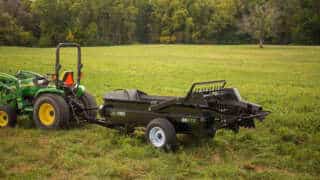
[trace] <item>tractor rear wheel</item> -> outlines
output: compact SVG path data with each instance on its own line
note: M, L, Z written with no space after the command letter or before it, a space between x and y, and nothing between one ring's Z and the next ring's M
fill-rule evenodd
M56 129L65 128L68 126L70 117L70 111L69 107L67 103L62 96L61 96L54 94L44 94L37 98L35 103L34 105L33 118L38 128L43 129Z
M80 98L84 105L86 109L90 109L87 112L89 117L92 119L95 119L97 115L97 109L94 109L98 106L97 105L95 98L92 95L87 92L85 92L83 96L80 97L82 98Z
M14 127L16 125L17 121L17 114L15 109L10 106L0 106L0 128L10 127Z

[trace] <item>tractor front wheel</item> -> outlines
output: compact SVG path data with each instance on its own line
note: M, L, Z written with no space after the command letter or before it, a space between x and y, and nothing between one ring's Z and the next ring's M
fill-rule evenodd
M45 94L38 97L34 105L33 118L37 127L41 129L58 129L67 127L69 123L70 115L70 111L68 105L62 96L57 95L53 94Z
M0 106L0 128L10 127L14 127L16 125L17 119L17 114L14 108L13 108L9 106Z

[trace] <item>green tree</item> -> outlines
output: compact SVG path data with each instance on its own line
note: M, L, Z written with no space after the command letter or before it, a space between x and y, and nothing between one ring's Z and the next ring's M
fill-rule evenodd
M34 18L31 12L30 13L30 8L31 2L24 0L10 1L0 0L0 44L11 45L32 45L36 40L36 36L35 38L37 27Z
M238 42L242 43L258 41L262 48L264 42L286 44L291 43L320 44L320 0L285 0L281 1L275 0L138 0L71 0L0 0L0 43L10 45L32 45L51 46L63 41L74 41L86 45L123 44L136 42L149 43L231 43Z
M14 18L7 13L0 13L0 44L3 45L14 45L15 42L19 41L19 35L21 30L17 24L16 23Z
M244 32L248 33L255 39L259 41L259 47L263 49L263 45L265 38L270 37L272 34L272 22L274 18L274 9L271 5L270 1L266 0L256 0L248 4L248 11L243 17L240 27Z
M70 7L71 1L67 0L62 1L56 0L36 0L33 5L33 12L39 17L40 21L40 32L41 30L40 45L42 46L55 45L60 42L65 41L71 22L71 14Z
M294 42L306 44L319 44L320 42L320 1L318 0L299 0L299 9L295 11L294 15L293 16L296 23L296 24L293 28L292 33L292 37Z

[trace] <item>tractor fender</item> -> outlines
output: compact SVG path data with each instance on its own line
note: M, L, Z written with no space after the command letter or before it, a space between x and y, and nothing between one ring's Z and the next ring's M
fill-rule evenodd
M36 92L35 97L37 97L41 95L42 94L46 94L44 93L49 94L55 94L62 95L65 93L63 92L65 91L54 88L43 88L45 89L41 89Z
M36 92L35 97L37 97L42 94L46 93L53 94L63 95L64 93L64 91L59 89L53 88L43 88L45 89L41 89ZM77 95L78 97L82 97L80 96L84 95L85 91L85 87L81 85L80 84L77 88L76 96Z

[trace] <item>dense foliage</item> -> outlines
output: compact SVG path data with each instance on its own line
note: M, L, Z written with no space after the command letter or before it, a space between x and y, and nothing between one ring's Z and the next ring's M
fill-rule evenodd
M0 0L0 44L9 45L32 45L49 46L64 41L75 41L85 45L124 44L140 42L141 43L251 43L259 40L261 44L265 41L271 43L286 44L290 43L301 44L320 44L320 0L314 0L187 0L32 0Z

